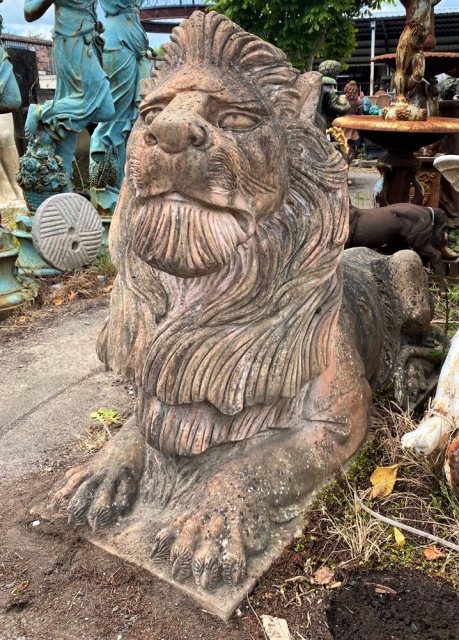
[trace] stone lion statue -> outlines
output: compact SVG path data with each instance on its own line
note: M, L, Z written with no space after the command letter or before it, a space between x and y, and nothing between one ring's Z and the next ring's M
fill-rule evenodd
M87 463L69 471L51 498L53 509L66 508L71 522L98 530L121 519L122 528L117 527L114 546L128 544L139 554L170 565L174 581L193 579L201 589L212 589L221 582L234 586L245 578L248 561L255 563L280 523L293 519L310 494L359 449L368 432L372 388L390 378L404 345L427 333L431 315L426 279L419 257L409 250L389 259L364 248L342 253L348 231L347 166L313 122L321 88L321 74L299 74L279 49L246 32L220 14L196 12L173 31L163 67L144 83L140 116L129 141L127 173L111 229L110 251L119 273L112 294L110 314L98 341L98 354L107 367L131 380L137 390L135 414L105 448Z

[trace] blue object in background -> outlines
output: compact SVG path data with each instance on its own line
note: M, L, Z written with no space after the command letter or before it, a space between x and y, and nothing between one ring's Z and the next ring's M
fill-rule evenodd
M114 118L110 121L99 124L92 136L90 153L91 161L90 175L91 183L91 200L98 211L104 216L113 213L124 176L124 170L127 139L139 112L140 96L140 82L151 75L151 65L148 47L148 39L140 21L140 10L143 0L99 0L106 15L103 56L104 70L109 77L115 112Z

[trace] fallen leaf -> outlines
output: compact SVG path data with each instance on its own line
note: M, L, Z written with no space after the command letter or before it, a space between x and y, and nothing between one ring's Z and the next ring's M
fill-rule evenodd
M18 317L18 321L21 323L25 323L27 321L27 317L24 315L22 315Z
M442 558L446 556L446 554L441 551L437 546L433 545L430 546L425 548L423 553L425 558L429 561L434 561L438 559Z
M56 306L60 306L64 303L63 302L62 298L58 297L57 297L53 299L53 305Z
M22 582L14 588L11 592L12 596L16 597L25 591L29 586L29 581L27 580Z
M406 539L404 535L397 527L393 527L393 531L395 540L395 546L398 547L402 547L406 544Z
M323 568L317 570L314 574L312 581L315 584L321 586L326 586L330 584L334 581L335 576L335 572L326 567L321 567Z
M379 498L383 498L389 496L392 492L394 488L399 466L400 465L397 464L386 467L377 467L371 476L370 481L373 487L371 495L372 499Z

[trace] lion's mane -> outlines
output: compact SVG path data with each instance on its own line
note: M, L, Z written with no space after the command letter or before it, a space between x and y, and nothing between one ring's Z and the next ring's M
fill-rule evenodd
M286 428L298 422L306 383L323 372L328 363L342 297L341 254L348 230L347 170L343 160L314 125L300 120L301 96L298 87L299 72L292 68L281 51L244 31L219 14L198 12L174 31L163 68L153 82L160 82L196 54L216 65L234 67L257 84L282 118L288 140L291 167L289 196L277 214L260 218L254 236L237 248L229 262L218 272L205 276L183 279L152 268L136 256L131 245L130 210L138 205L129 181L125 182L112 226L110 248L118 273L113 291L110 316L98 340L98 354L108 367L132 380L138 389L137 408L139 426L151 445L167 453L187 455L198 453L215 444L245 439L269 428Z

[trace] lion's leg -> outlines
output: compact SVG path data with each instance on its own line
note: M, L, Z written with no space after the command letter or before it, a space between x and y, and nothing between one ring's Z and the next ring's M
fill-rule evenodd
M230 585L237 584L245 575L247 558L266 549L270 541L273 524L291 519L305 503L308 495L319 486L359 448L367 432L371 402L371 395L358 355L349 344L337 344L335 361L323 375L309 385L304 409L306 419L293 429L272 430L254 439L241 443L209 450L194 459L197 468L204 470L199 482L194 482L178 505L177 515L170 525L159 532L153 545L152 557L170 559L173 577L179 581L192 575L200 587L210 589L222 581Z
M88 524L94 530L104 528L130 511L136 498L139 482L143 473L145 461L145 443L139 431L134 417L132 416L113 439L106 444L103 449L87 462L68 471L61 482L51 492L50 511L56 513L63 509L67 510L69 521L76 525Z

